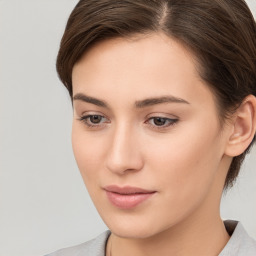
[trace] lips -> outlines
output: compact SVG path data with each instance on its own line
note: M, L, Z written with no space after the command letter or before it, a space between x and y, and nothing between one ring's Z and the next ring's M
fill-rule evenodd
M113 205L119 208L124 209L130 209L135 207L142 203L148 199L156 193L156 191L146 190L141 188L135 187L125 186L127 187L121 187L113 185L112 186L108 186L104 188L104 189L109 200Z

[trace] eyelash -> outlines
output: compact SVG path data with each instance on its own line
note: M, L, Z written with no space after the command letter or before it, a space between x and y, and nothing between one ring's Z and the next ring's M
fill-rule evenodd
M147 123L151 126L151 128L158 130L162 130L167 129L172 126L174 126L178 121L177 117L176 119L174 119L158 116L153 117L149 118L146 122ZM159 125L153 124L148 123L152 120L153 122L157 120L155 119L160 119L166 123L167 122L168 124L157 126Z
M144 123L146 123L153 129L159 130L163 130L169 128L169 127L174 125L180 120L176 119L178 118L174 119L158 116L153 116L155 117L151 117ZM82 122L89 128L95 128L93 129L102 128L106 123L110 123L109 122L103 123L101 121L105 119L107 120L108 119L101 115L87 115L79 118L78 120ZM151 124L150 123L151 120L156 121L156 119L161 119L164 123L168 122L168 124L161 125ZM93 124L90 119L92 118L93 117L101 118L100 122L97 124Z
M88 128L98 128L102 127L102 123L96 124L91 123L93 122L89 123L88 120L89 120L93 117L100 117L102 121L102 119L108 119L101 115L85 115L87 116L83 116L80 118L78 119L85 124Z

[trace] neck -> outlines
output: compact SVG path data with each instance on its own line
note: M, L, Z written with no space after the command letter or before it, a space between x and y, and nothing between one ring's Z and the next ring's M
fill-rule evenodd
M108 256L120 256L118 255L126 256L130 255L137 256L142 256L146 255L150 256L159 255L167 256L171 255L180 256L190 255L205 256L205 255L214 256L218 255L225 246L229 239L229 236L221 219L215 220L217 221L208 220L201 221L199 225L195 223L188 226L187 222L183 227L177 224L177 227L173 227L153 237L141 239L131 239L118 237L112 234L109 240L108 247Z

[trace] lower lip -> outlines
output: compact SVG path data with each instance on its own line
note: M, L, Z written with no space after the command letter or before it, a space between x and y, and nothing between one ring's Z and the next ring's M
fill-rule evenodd
M107 196L111 203L119 208L124 209L129 209L133 208L142 203L153 195L155 192L150 193L132 194L120 194L108 191L106 191Z

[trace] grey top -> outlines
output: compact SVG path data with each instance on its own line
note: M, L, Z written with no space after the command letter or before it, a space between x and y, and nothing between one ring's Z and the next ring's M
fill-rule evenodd
M219 256L256 256L256 241L249 236L240 222L231 220L225 220L224 223L227 231L231 237ZM110 234L110 231L106 231L94 239L79 245L63 249L53 253L45 256L105 256L105 249L107 240Z
M231 237L226 245L219 255L220 256L256 256L256 241L249 236L244 228L240 222L229 220L225 220L224 223L227 231Z

